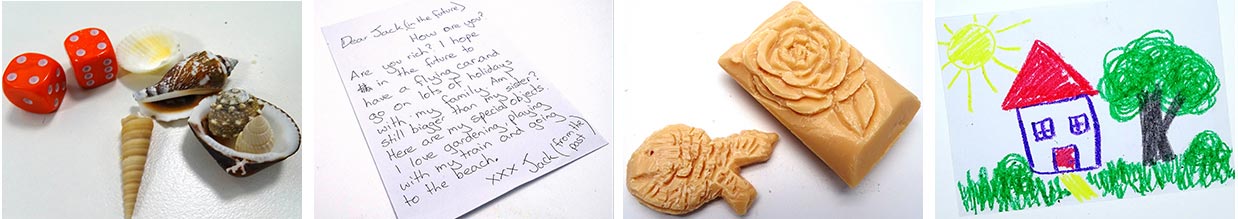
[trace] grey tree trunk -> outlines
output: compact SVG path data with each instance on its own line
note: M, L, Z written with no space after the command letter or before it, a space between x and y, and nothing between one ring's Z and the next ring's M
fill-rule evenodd
M1161 98L1160 91L1155 91L1148 94L1145 98L1141 107L1141 123L1143 158L1143 163L1148 166L1156 164L1159 161L1173 161L1176 157L1167 138L1167 130L1175 117L1177 112L1181 108L1180 104L1175 104L1166 111L1162 111L1161 106Z

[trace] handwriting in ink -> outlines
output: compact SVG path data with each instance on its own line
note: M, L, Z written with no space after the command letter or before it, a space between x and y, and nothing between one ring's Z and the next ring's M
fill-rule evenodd
M463 12L467 7L461 4L455 2L451 2L454 6L447 8L442 8L436 9L431 12L436 18L441 18L445 16L454 12Z
M501 181L505 178L510 177L515 173L520 170L516 168L516 164L512 164L510 167L506 167L490 175L492 176L485 179L493 185Z

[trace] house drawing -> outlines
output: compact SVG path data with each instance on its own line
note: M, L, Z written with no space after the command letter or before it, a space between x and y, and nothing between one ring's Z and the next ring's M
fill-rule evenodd
M1004 111L1015 110L1023 141L1024 150L1029 165L1033 172L1040 174L1056 174L1089 170L1097 168L1101 165L1101 142L1100 127L1091 97L1099 93L1072 66L1066 63L1055 51L1040 40L1036 40L1030 49L1028 55L1001 106Z

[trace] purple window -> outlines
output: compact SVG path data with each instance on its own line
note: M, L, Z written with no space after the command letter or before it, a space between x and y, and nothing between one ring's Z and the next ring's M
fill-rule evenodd
M1076 135L1080 135L1086 133L1089 129L1089 121L1086 113L1075 116L1069 116L1070 124L1070 129L1072 133Z
M1050 118L1046 118L1036 122L1031 122L1033 133L1032 133L1036 141L1040 141L1052 139L1055 135L1053 120Z

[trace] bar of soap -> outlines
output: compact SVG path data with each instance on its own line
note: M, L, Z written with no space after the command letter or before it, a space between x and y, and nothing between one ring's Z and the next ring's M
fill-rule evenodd
M731 47L719 60L721 67L741 86L852 188L859 184L888 150L915 115L920 105L918 99L831 29L800 2L791 2L753 31L748 39Z

